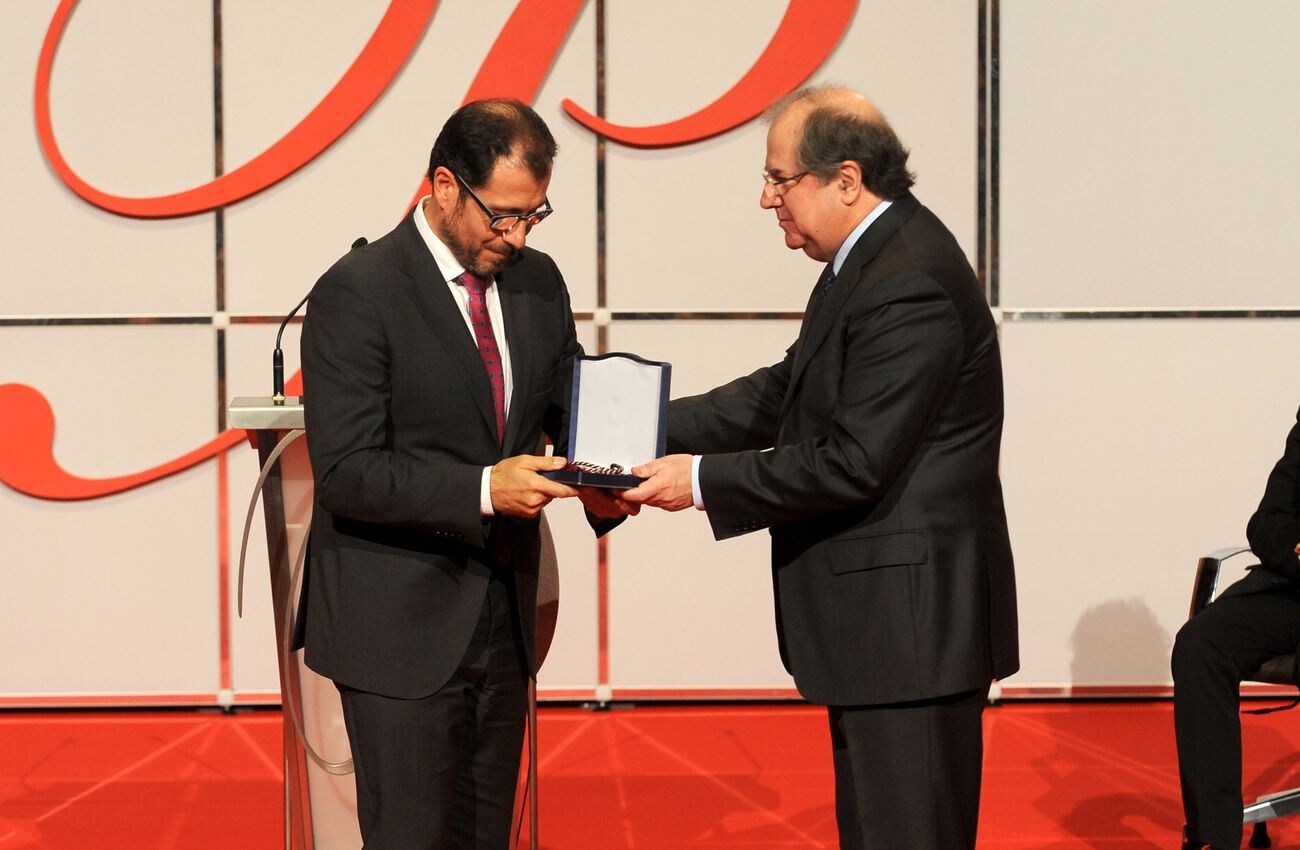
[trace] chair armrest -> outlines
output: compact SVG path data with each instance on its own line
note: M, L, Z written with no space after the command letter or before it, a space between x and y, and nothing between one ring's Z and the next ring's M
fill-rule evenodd
M1201 611L1214 599L1221 571L1222 562L1232 557L1249 551L1249 547L1236 546L1218 549L1202 557L1198 561L1196 574L1189 612L1189 619Z

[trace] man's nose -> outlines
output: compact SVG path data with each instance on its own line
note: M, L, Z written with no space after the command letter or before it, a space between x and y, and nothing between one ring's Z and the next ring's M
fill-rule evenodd
M515 228L503 237L507 243L516 249L521 249L525 246L528 228L524 223L520 222Z

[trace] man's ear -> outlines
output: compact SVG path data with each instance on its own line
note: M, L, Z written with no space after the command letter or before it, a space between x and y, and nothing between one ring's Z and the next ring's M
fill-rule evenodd
M841 199L845 204L850 206L856 203L863 189L862 173L859 164L853 161L843 161L840 165L835 178Z
M441 209L445 210L453 206L458 195L459 188L458 183L450 170L443 166L438 166L434 171L431 183L434 200Z

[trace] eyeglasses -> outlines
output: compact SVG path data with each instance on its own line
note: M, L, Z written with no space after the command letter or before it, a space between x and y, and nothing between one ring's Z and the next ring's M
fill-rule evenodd
M522 214L516 213L507 213L499 214L495 212L482 201L463 178L458 174L451 172L456 179L465 189L488 218L488 225L491 230L502 235L509 235L522 221L529 230L554 212L548 199L544 199L542 206L531 212Z
M761 173L765 184L765 189L770 190L774 197L781 197L803 177L810 173L806 170L787 177L777 177L766 169Z

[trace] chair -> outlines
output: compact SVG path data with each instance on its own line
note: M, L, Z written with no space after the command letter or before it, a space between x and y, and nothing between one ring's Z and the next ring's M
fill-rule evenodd
M1243 812L1243 824L1254 824L1248 846L1254 848L1270 848L1272 843L1267 830L1267 822L1273 819L1300 813L1300 787L1258 797L1254 803L1245 805ZM1203 610L1217 595L1223 562L1233 557L1251 551L1246 547L1230 547L1217 550L1199 559L1189 614L1189 618ZM1284 685L1297 685L1296 660L1294 653L1267 659L1260 667L1244 678L1250 681Z

